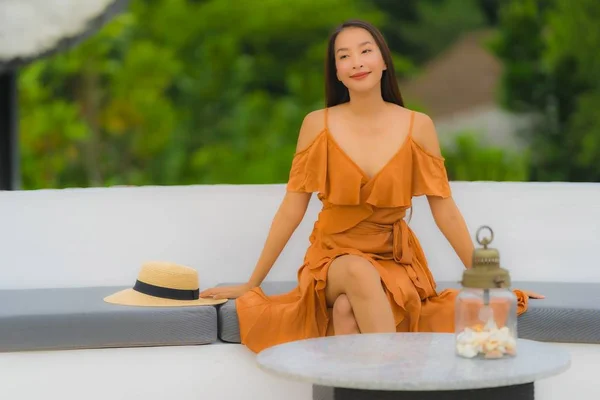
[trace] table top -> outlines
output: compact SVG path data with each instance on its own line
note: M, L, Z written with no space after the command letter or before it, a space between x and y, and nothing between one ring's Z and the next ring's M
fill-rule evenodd
M478 359L466 359L456 356L454 334L416 333L391 333L387 334L365 334L328 337L291 342L266 349L257 355L259 368L277 375L318 385L356 389L410 391L441 390L460 390L496 387L530 383L536 380L561 373L570 367L570 354L554 344L518 339L516 357L490 360Z

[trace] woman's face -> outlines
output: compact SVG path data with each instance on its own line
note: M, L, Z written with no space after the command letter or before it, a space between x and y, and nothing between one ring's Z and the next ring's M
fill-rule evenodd
M383 71L387 68L379 48L371 34L367 31L361 28L347 28L339 33L335 41L334 52L337 77L351 92L365 92L379 87Z

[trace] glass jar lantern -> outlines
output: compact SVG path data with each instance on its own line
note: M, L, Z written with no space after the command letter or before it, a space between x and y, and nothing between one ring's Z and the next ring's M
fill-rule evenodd
M455 335L456 355L467 358L499 359L516 355L517 336L517 298L510 288L511 283L509 271L500 267L498 250L487 247L493 240L493 231L488 226L482 226L477 230L476 241L484 247L475 249L471 268L464 271L462 281L462 288L456 299L455 322L456 337ZM491 237L480 240L480 232L484 229L488 229Z

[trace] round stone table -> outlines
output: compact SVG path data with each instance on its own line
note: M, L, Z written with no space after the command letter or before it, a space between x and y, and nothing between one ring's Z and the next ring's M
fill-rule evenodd
M561 373L570 367L570 356L567 352L551 344L519 339L517 345L517 356L513 358L489 360L459 358L454 352L454 334L405 333L391 334L365 334L328 337L291 342L269 348L258 354L257 361L261 369L280 376L313 384L313 399L317 400L385 400L390 399L481 400L506 399L515 400L534 399L534 381Z

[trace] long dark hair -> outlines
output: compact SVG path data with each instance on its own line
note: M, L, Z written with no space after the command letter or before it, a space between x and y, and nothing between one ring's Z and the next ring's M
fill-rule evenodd
M342 82L337 79L335 61L335 52L334 47L337 36L343 29L353 27L365 29L372 35L381 53L387 69L383 71L381 82L381 90L384 101L394 103L400 106L404 107L404 103L397 83L393 62L389 48L381 32L374 26L362 20L350 20L343 23L334 30L329 39L325 64L325 78L326 106L330 107L350 101L349 92Z

